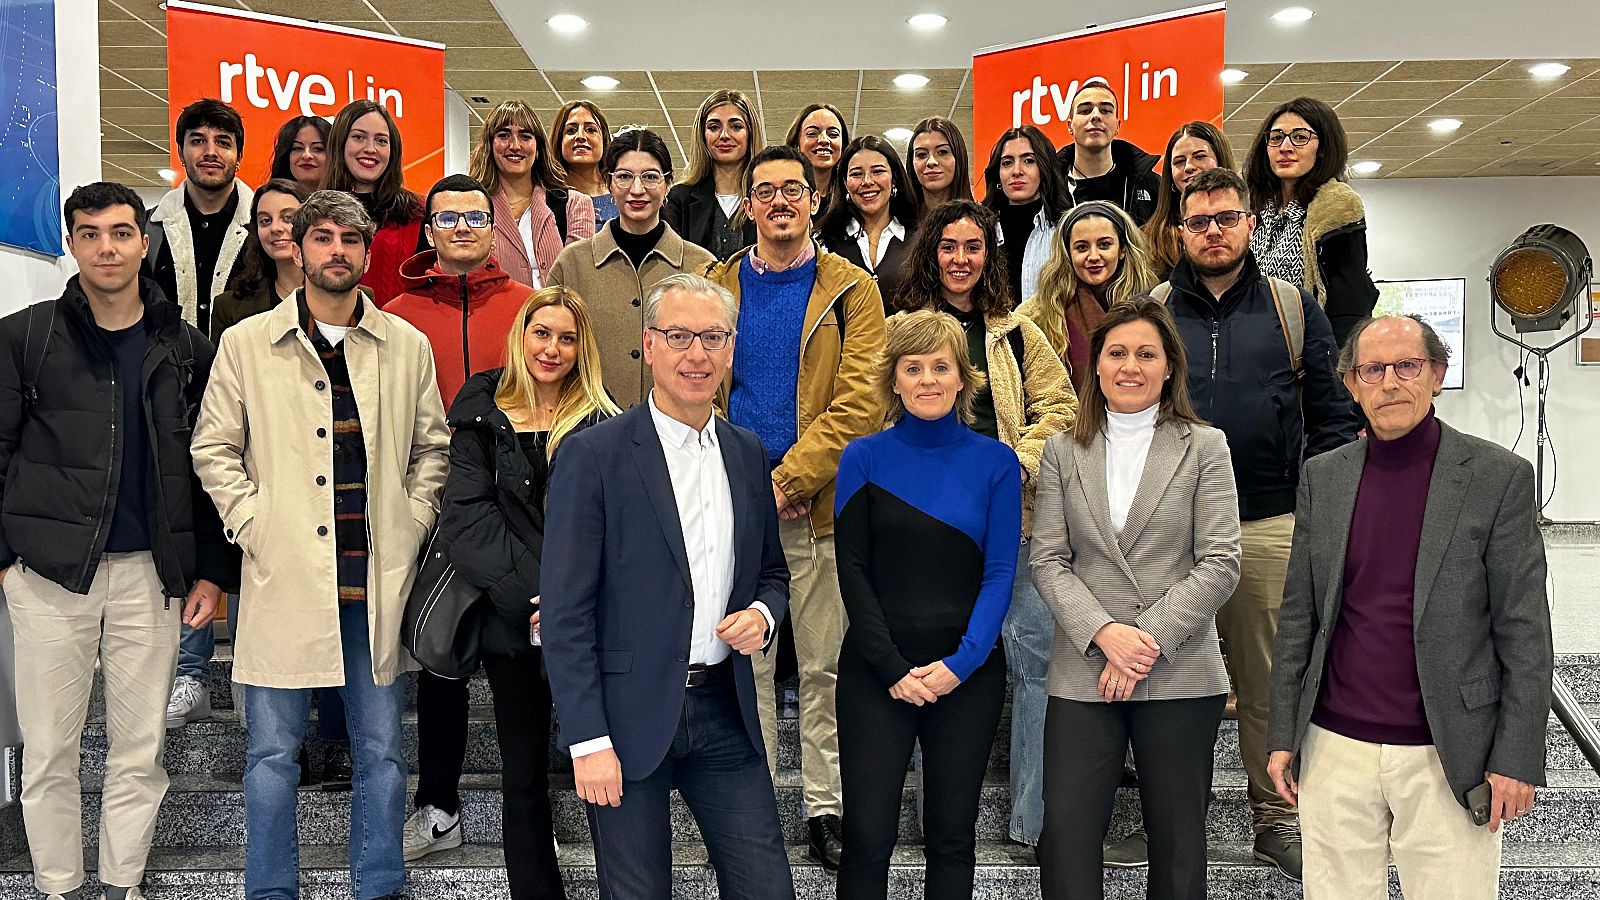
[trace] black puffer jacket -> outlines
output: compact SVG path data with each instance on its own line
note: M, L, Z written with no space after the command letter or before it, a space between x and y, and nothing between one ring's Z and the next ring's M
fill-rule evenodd
M1170 279L1173 290L1169 305L1187 353L1188 386L1196 413L1226 434L1233 464L1242 520L1258 520L1294 511L1301 462L1355 440L1357 428L1350 395L1334 372L1336 348L1328 318L1307 293L1299 292L1304 319L1303 370L1297 379L1269 284L1265 280L1248 250L1237 283L1216 300L1186 259L1179 261Z
M509 418L493 403L502 370L494 369L473 375L464 385L450 408L448 423L453 429L449 471L438 528L451 562L469 582L487 593L495 610L483 619L482 650L504 656L530 652L529 619L535 608L530 601L540 593L540 563L544 526L544 505L549 466L543 460L531 461L524 453Z
M91 308L74 275L59 300L42 303L0 319L0 566L9 566L21 557L30 569L74 593L88 593L107 538L121 474L121 391L113 384L114 363L110 347L94 323ZM140 279L148 341L143 370L143 395L153 468L150 529L153 556L166 594L185 597L196 579L207 579L227 589L237 584L237 563L230 554L215 507L199 485L190 457L190 438L215 351L201 332L182 322L178 305L168 302L152 280ZM35 386L38 399L28 408L23 397L24 380ZM34 330L31 348L27 346L30 321Z

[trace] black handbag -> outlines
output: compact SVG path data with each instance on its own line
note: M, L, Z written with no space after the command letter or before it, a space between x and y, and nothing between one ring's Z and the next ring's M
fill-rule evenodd
M402 626L402 643L424 669L439 677L456 680L472 677L479 665L482 617L488 612L490 602L484 592L470 583L447 558L445 541L440 539L440 530L436 525L419 559L419 570L406 603Z

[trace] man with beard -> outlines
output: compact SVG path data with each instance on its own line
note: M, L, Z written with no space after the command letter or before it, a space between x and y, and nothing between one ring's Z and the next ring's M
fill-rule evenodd
M1335 375L1336 346L1327 316L1310 296L1293 285L1262 276L1248 246L1255 224L1245 183L1235 171L1219 168L1202 172L1187 185L1182 198L1184 254L1167 284L1156 287L1154 296L1167 299L1188 353L1190 393L1197 412L1227 435L1239 498L1242 534L1241 582L1216 618L1237 702L1240 740L1253 814L1254 855L1298 882L1302 871L1298 821L1292 806L1276 793L1267 771L1266 733L1270 701L1272 654L1294 526L1296 493L1302 461L1355 440L1357 427L1348 393Z
M300 207L294 223L295 258L305 272L305 287L270 311L250 318L226 330L192 440L195 469L222 517L225 537L242 549L241 602L235 632L234 680L243 685L249 730L244 786L247 823L246 894L253 899L298 897L296 802L299 768L296 756L307 727L311 688L337 687L344 699L353 752L354 788L350 837L352 882L357 900L396 896L403 886L402 833L407 769L401 746L402 672L416 668L400 645L400 620L418 552L436 517L448 467L448 434L429 341L416 328L368 303L356 288L367 267L374 224L355 197L341 192L317 191Z
M254 192L236 176L244 144L244 129L237 111L216 99L202 99L183 108L178 118L174 136L184 168L185 183L167 193L149 213L144 230L149 239L149 251L144 260L145 274L157 284L165 298L180 305L183 319L216 342L211 325L212 299L225 291L253 231L249 220ZM204 683L205 668L214 655L214 640L209 626L198 629L183 625L176 670L166 716L167 728L177 728L211 716L209 696Z

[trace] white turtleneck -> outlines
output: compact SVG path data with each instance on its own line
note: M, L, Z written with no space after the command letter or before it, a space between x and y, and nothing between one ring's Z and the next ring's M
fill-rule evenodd
M1105 432L1107 441L1106 476L1110 521L1118 535L1123 530L1143 472L1159 411L1159 402L1137 413L1120 413L1107 409Z

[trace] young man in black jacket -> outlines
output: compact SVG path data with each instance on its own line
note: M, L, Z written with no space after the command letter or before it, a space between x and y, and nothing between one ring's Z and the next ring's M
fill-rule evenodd
M70 249L80 269L58 300L41 302L0 320L0 579L15 631L17 713L24 743L22 802L37 889L53 897L76 898L84 880L80 827L79 741L98 657L105 680L107 726L112 742L103 791L98 873L110 900L139 896L155 820L169 781L161 761L166 704L182 621L197 628L209 625L231 568L217 512L193 473L188 440L211 365L213 347L138 269L149 243L143 233L145 213L137 194L123 185L101 182L76 189L63 207Z
M1154 212L1160 177L1153 171L1159 157L1116 137L1120 129L1119 99L1104 80L1092 79L1080 87L1073 99L1069 125L1074 140L1057 151L1057 160L1072 206L1098 199L1116 204L1142 226Z
M1239 498L1242 534L1241 583L1216 618L1237 702L1240 739L1253 815L1254 855L1298 882L1302 871L1298 819L1292 806L1276 793L1266 770L1272 653L1293 532L1296 493L1302 461L1355 440L1357 425L1349 394L1335 374L1336 346L1328 319L1316 302L1293 285L1273 282L1261 274L1248 247L1255 225L1244 180L1230 170L1218 168L1201 173L1187 185L1182 201L1184 256L1171 275L1169 304L1189 357L1189 389L1197 412L1227 435Z

